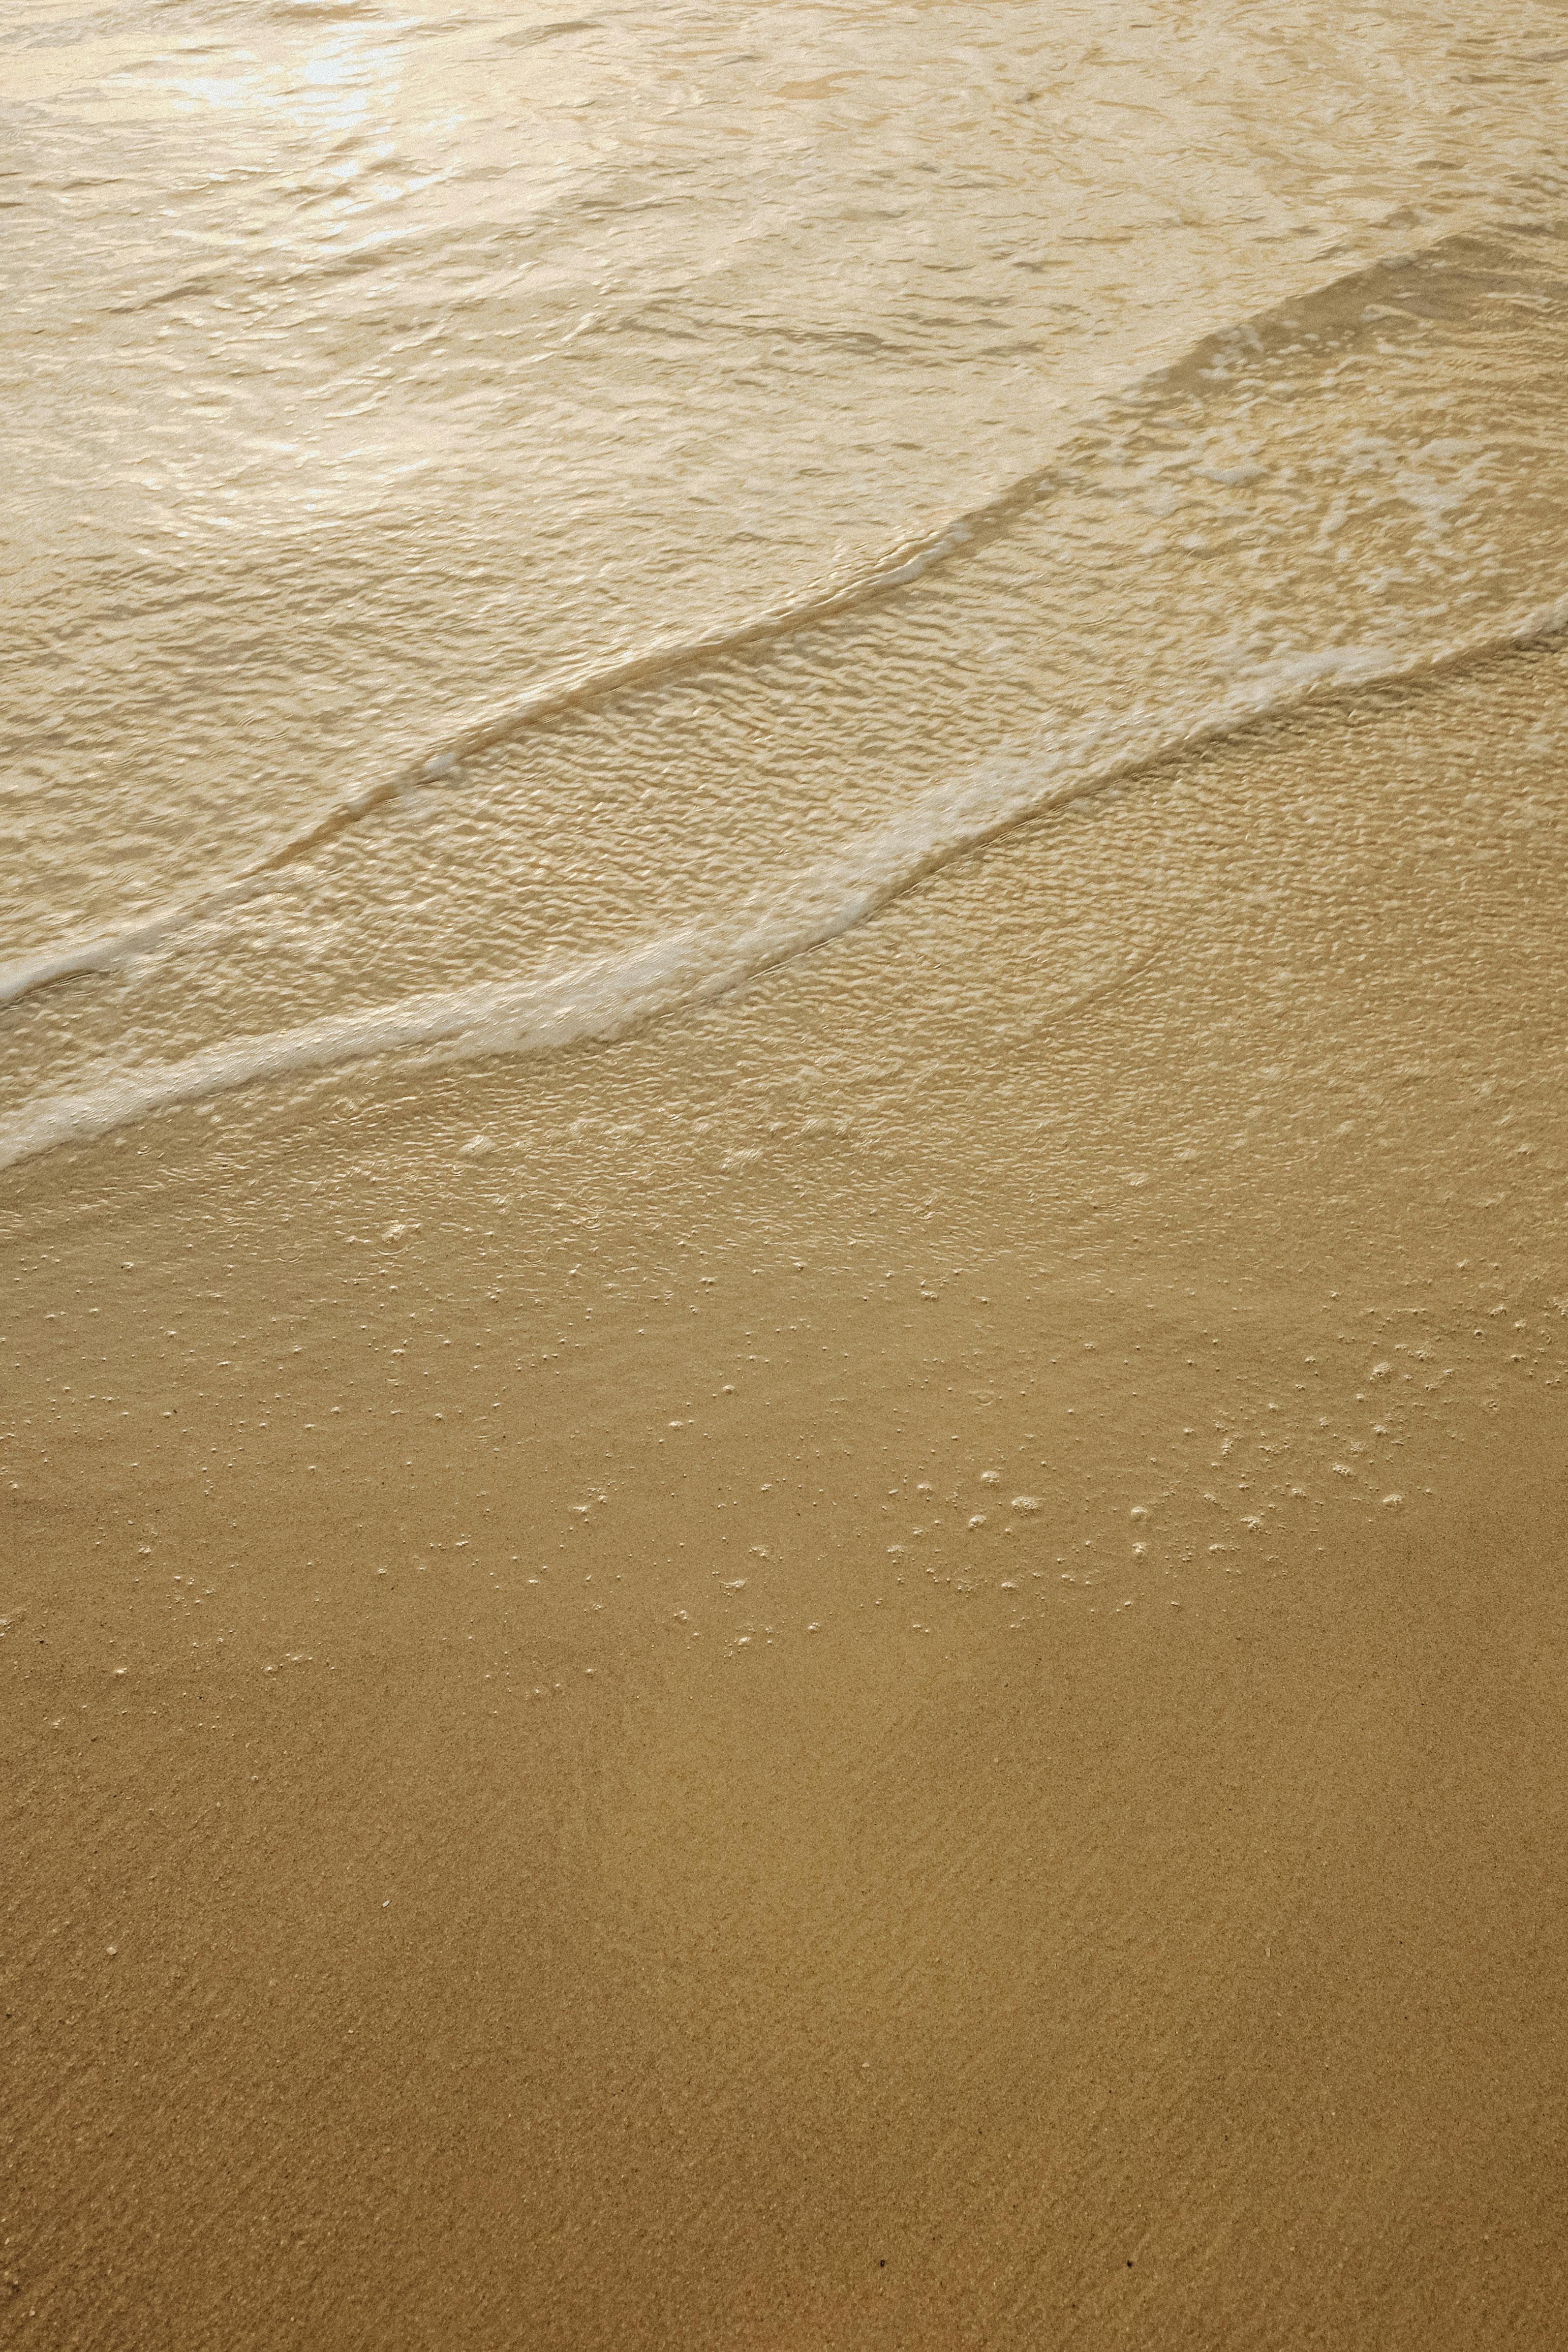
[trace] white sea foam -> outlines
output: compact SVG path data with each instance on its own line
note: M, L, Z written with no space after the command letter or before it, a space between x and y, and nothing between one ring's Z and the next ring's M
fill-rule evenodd
M12 1166L56 1147L89 1141L137 1119L263 1080L302 1076L397 1053L445 1064L493 1055L541 1054L586 1040L609 1040L662 1014L715 998L767 969L842 934L932 872L1026 820L1110 784L1153 762L1333 690L1413 677L1509 644L1525 644L1568 630L1568 593L1521 615L1504 629L1412 655L1375 645L1322 646L1264 661L1207 706L1176 713L1135 707L1113 719L982 763L768 897L752 896L724 919L676 930L631 950L508 982L417 995L398 1003L309 1023L268 1035L237 1037L172 1062L97 1066L83 1085L41 1098L0 1130L0 1167Z

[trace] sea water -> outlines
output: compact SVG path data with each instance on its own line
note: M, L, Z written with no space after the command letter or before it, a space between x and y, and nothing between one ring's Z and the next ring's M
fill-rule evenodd
M574 16L521 0L15 0L0 26L0 100L6 120L5 857L0 874L0 1165L245 1087L257 1107L341 1071L565 1047L670 1015L844 931L980 843L1261 716L1568 625L1568 32L1555 5L618 5Z

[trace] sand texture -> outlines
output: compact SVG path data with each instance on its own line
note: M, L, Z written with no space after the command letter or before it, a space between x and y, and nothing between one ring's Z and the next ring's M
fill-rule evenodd
M1324 706L1172 762L951 866L875 920L706 1007L612 1045L415 1079L384 1068L266 1120L265 1088L12 1170L5 1192L5 2333L38 2347L491 2348L1082 2347L1531 2349L1561 2342L1564 2279L1564 1504L1568 658L1547 647Z

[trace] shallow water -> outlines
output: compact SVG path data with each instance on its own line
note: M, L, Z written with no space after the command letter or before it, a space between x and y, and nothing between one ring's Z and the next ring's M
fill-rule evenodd
M958 6L625 11L16 0L0 23L9 150L8 847L0 866L0 1623L15 2126L4 2286L39 2342L190 2347L1555 2347L1563 1923L1541 1853L1561 1847L1568 805L1562 8Z
M14 152L7 803L0 1163L264 1077L570 1044L703 998L873 916L915 881L1000 830L1257 715L1563 626L1568 55L1557 10L1299 7L671 7L570 17L490 4L82 7L23 0L0 34Z

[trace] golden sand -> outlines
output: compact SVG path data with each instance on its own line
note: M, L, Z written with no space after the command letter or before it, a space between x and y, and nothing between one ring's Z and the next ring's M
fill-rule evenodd
M716 1004L616 1045L423 1080L371 1073L279 1131L183 1113L6 1178L7 1507L5 2321L20 2343L103 2347L1552 2347L1563 2309L1563 1387L1568 661L1550 649L1312 712L1165 768L952 868L864 928Z

